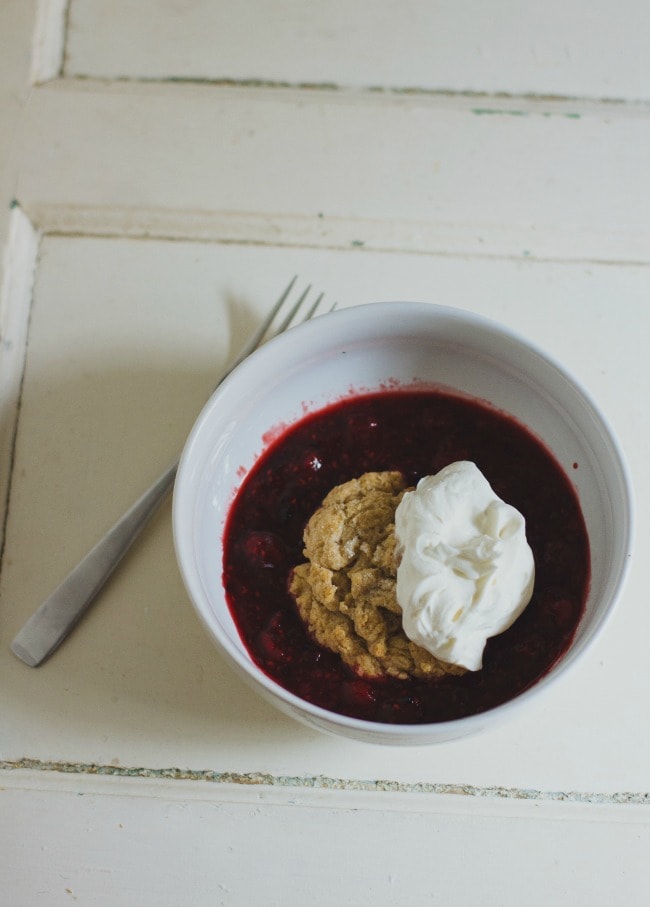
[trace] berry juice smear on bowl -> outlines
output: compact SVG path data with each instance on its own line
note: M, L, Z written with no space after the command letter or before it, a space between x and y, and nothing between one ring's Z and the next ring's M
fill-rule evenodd
M419 303L378 303L334 312L285 333L251 356L220 386L199 417L184 450L174 492L174 535L179 564L190 598L213 640L242 677L280 709L312 727L361 740L394 744L434 743L475 732L503 719L562 676L591 643L610 614L620 592L630 554L632 511L629 483L619 447L598 409L566 371L525 341L496 324L460 310ZM340 635L353 621L333 603L320 610L313 626L304 617L315 612L296 577L332 575L331 587L349 588L350 574L304 565L304 529L329 493L340 494L345 509L357 479L395 505L407 489L453 464L476 464L496 499L522 517L535 566L533 594L522 612L521 602L506 629L488 640L477 669L438 670L440 663L430 655L412 660L390 603L382 612L381 632L395 632L387 647L398 654L394 662L363 661L376 630L361 630L361 647ZM392 581L371 558L357 563L353 584L372 576L383 589ZM483 554L469 567L462 547L459 570L463 578L492 574ZM390 560L392 537L382 537L375 550ZM389 482L387 494L374 485Z

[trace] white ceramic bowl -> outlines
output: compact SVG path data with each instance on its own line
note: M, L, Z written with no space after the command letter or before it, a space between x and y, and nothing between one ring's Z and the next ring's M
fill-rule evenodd
M626 468L617 443L596 405L561 366L530 344L499 325L464 311L431 304L386 302L340 310L300 326L271 341L239 366L208 401L191 433L182 456L174 491L173 526L178 563L189 595L208 632L225 657L253 687L283 711L308 725L332 733L371 742L395 744L428 744L475 733L507 717L563 677L601 631L619 595L631 552L632 500ZM568 474L573 461L581 465L570 477L577 489L590 540L592 567L591 584L585 612L568 653L535 686L499 707L477 715L438 724L404 725L383 724L346 717L310 704L279 686L254 664L240 638L226 603L222 582L222 538L225 520L244 471L251 467L264 448L264 438L271 431L300 419L305 414L352 393L379 389L388 382L410 384L416 379L439 384L490 402L530 428L551 449Z

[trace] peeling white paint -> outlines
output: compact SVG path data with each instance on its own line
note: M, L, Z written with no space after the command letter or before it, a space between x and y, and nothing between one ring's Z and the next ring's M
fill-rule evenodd
M278 775L265 772L235 772L170 768L124 767L87 763L53 762L26 758L13 762L0 762L0 771L10 772L20 770L60 773L70 775L148 779L180 782L185 781L208 782L212 784L329 791L344 791L431 795L449 795L479 798L549 802L591 803L603 805L625 804L650 805L650 792L626 792L600 793L584 791L558 791L510 788L501 786L483 787L460 783L411 783L385 779L370 780L337 778L322 775L306 776Z

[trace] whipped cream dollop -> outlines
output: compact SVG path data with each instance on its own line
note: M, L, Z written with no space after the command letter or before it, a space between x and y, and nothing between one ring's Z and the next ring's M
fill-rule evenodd
M402 609L404 631L409 638L441 660L474 671L482 668L482 656L487 639L506 630L524 610L532 595L535 571L533 554L526 540L524 519L518 510L498 497L476 465L466 460L447 465L436 475L421 479L415 490L405 494L396 511L395 522L398 561L397 578L397 599Z

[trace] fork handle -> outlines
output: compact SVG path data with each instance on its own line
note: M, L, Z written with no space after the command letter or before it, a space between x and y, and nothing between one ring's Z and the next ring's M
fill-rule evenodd
M136 502L81 561L55 591L45 600L17 634L11 645L12 652L30 667L36 667L52 654L69 634L92 603L106 582L172 487L178 466L178 460ZM217 383L216 387L262 342L274 319L288 297L296 281L295 276L237 357L224 372ZM288 328L309 292L309 285L275 333L281 333ZM305 316L308 321L315 312L323 294L318 299Z
M162 503L173 485L178 463L175 463L145 492L88 553L55 590L40 606L15 637L11 645L13 653L29 666L36 667L51 655L77 624L138 536Z

